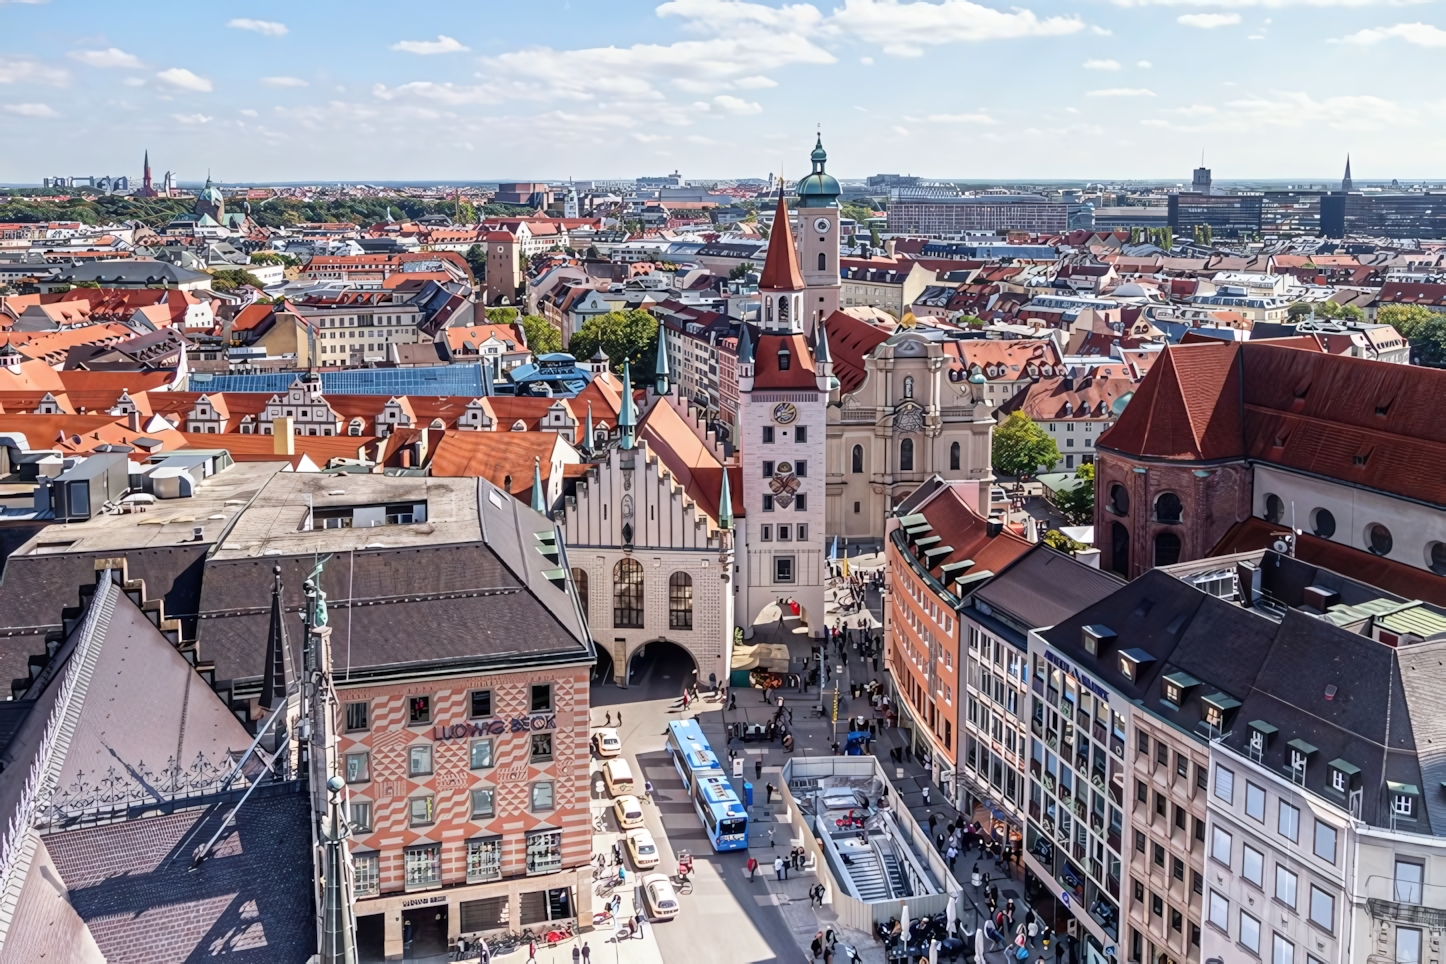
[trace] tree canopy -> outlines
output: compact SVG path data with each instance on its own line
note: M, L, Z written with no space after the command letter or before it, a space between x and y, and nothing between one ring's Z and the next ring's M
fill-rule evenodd
M1023 412L1014 411L993 431L992 467L999 473L1019 479L1032 475L1042 466L1046 467L1054 465L1061 458L1056 444L1051 437Z
M211 271L212 279L211 286L213 290L222 291L231 291L240 286L249 285L259 290L264 289L265 285L250 272L244 269L218 268Z
M650 378L655 370L659 328L657 320L647 312L639 308L625 311L615 311L588 319L570 341L570 352L580 361L586 361L601 347L610 360L610 368L617 373L622 373L624 359L630 361L634 380Z
M1055 501L1055 505L1072 525L1087 525L1093 520L1095 496L1094 473L1094 464L1083 464L1076 469L1075 478L1080 480L1080 484L1072 489L1061 492Z
M1412 359L1414 363L1422 366L1438 368L1446 368L1446 315L1434 314L1432 318L1415 326L1409 339L1412 350Z
M536 355L549 354L563 351L561 332L545 317L537 315L528 315L522 319L521 324L530 350Z
M1404 338L1411 339L1419 327L1442 316L1422 305L1416 304L1388 304L1377 309L1376 318L1377 322L1392 325Z
M1337 302L1327 300L1320 302L1298 302L1287 308L1287 317L1293 320L1299 320L1313 314L1318 317L1334 320L1362 321L1366 318L1363 309L1355 305L1343 305Z
M1045 544L1057 550L1072 555L1089 547L1084 544L1072 539L1057 529L1051 529L1046 532L1042 540Z

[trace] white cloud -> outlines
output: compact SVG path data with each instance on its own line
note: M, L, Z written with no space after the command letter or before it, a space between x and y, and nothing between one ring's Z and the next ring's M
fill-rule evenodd
M1375 6L1396 6L1431 2L1431 0L1113 0L1115 5L1124 7L1169 6L1240 8L1261 7L1271 9L1291 7L1317 7L1353 8Z
M1314 130L1323 127L1347 131L1397 131L1435 121L1421 116L1415 110L1392 101L1369 95L1356 95L1333 97L1317 100L1308 93L1297 91L1271 91L1226 102L1218 108L1212 105L1200 104L1165 111L1166 117L1150 125L1192 132L1221 132L1262 135L1284 129Z
M196 74L186 68L170 68L156 74L157 79L178 88L200 92L210 92L213 88L211 81Z
M69 57L89 66L100 68L140 68L144 66L140 58L114 47L103 50L76 50L69 53Z
M238 112L244 116L254 118L258 116L258 111L254 109L242 109Z
M470 51L468 47L451 37L439 34L435 41L401 41L392 45L392 49L420 55L434 55Z
M1239 24L1242 19L1239 13L1199 13L1181 15L1176 19L1180 24L1199 29L1212 29Z
M234 18L227 22L227 28L244 30L258 33L264 36L281 36L288 33L288 29L283 23L245 18Z
M650 134L635 132L630 136L635 140L641 143L657 143L671 140L671 137L666 135Z
M1342 38L1340 42L1362 45L1373 45L1390 38L1398 38L1408 43L1429 48L1446 48L1446 31L1433 25L1418 22L1410 24L1402 24L1386 27L1364 29Z
M1150 69L1152 66L1151 62L1146 60L1142 60L1137 62L1136 67L1143 69Z
M993 124L997 121L985 112L976 113L942 114L929 114L925 119L931 123L952 124L968 123L979 124Z
M127 86L132 87L141 87L146 85L147 81L143 78L132 76L124 77L123 83Z
M719 95L713 98L713 103L728 114L743 115L760 113L763 109L760 104L728 95Z
M197 113L191 114L172 114L173 119L182 124L189 125L199 125L209 123L214 117Z
M874 64L874 60L872 57L864 56L860 58L860 64L867 66L871 66Z
M262 77L259 82L263 86L275 88L290 88L305 87L309 86L307 82L299 78L284 76Z
M19 83L34 83L52 86L66 86L69 81L69 73L62 68L52 67L32 58L0 56L0 84Z
M741 78L734 82L734 86L743 89L760 89L777 87L778 83L771 78L764 76L753 76Z
M1100 89L1087 91L1087 96L1096 97L1152 97L1156 96L1153 91L1142 88L1111 88L1109 89Z
M3 109L9 113L25 117L40 118L54 118L60 116L49 105L42 103L8 103L3 105Z
M901 126L895 126L891 129L895 132L902 136L909 136L909 130Z
M1115 71L1121 69L1121 63L1112 59L1088 59L1082 65L1084 69Z
M888 0L845 0L843 8L834 10L827 23L829 30L848 34L870 43L881 45L885 52L896 56L921 57L924 47L957 42L969 42L1039 36L1055 36L1072 34L1084 29L1085 25L1076 15L1041 18L1028 9L1005 12L965 0L943 0L939 2Z

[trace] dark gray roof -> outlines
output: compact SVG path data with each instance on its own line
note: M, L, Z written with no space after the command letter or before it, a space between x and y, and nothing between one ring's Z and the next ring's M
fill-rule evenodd
M995 615L1007 617L1026 631L1054 625L1111 594L1123 585L1123 581L1114 575L1090 566L1040 543L1020 557L971 595L971 599L985 602Z
M299 783L260 788L237 813L235 826L222 835L209 859L193 870L191 853L214 834L232 807L231 803L51 835L44 840L74 907L110 964L154 964L220 957L239 962L282 964L306 962L316 950L312 892L314 874L310 851L309 802Z
M169 284L174 285L197 282L206 279L208 275L182 268L163 261L151 261L132 259L119 259L67 266L51 281L61 283L97 282L104 286L127 285Z

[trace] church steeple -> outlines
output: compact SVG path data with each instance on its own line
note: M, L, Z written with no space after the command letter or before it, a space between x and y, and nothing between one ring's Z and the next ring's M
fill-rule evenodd
M621 440L620 447L625 450L633 448L633 437L637 422L635 411L629 361L625 359L618 425Z
M760 323L767 332L794 333L803 331L801 314L803 307L801 294L806 287L799 267L787 206L780 186L764 269L759 282L761 305Z
M1353 189L1353 182L1351 172L1350 157L1348 153L1346 161L1344 174L1341 187L1342 193L1350 193Z
M665 327L660 324L657 345L655 369L655 388L657 396L665 396L671 392L670 373Z

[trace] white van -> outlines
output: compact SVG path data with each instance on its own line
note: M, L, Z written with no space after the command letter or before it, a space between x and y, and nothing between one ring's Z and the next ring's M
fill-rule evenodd
M626 760L619 758L608 760L603 769L603 775L606 786L610 794L614 797L632 794L635 790L635 781L630 768Z

